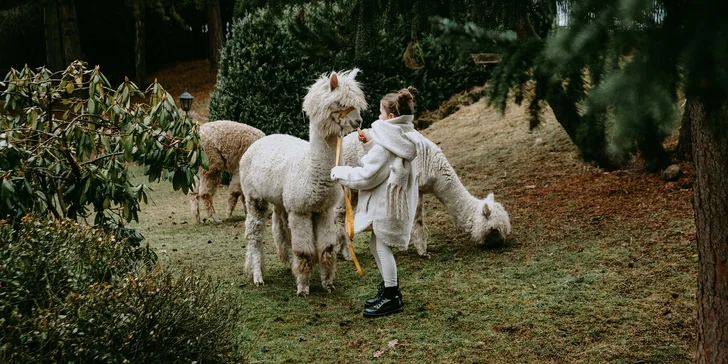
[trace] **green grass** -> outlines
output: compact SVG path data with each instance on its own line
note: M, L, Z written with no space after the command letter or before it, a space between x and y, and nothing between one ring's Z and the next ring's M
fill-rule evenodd
M625 171L607 175L580 162L567 136L548 112L539 128L530 133L526 109L510 105L505 116L485 107L482 100L429 127L424 135L439 144L471 192L483 198L491 190L512 216L513 233L505 245L492 247L471 243L439 202L426 195L426 222L430 230L429 259L418 256L414 250L395 253L406 310L394 316L370 320L360 316L365 298L374 294L380 278L368 248L368 233L355 237L356 252L366 275L358 277L352 263L339 259L334 293L328 294L321 287L315 271L309 298L296 297L293 273L275 257L269 226L266 231L264 287L255 287L243 272L245 239L242 207L238 208L230 222L198 224L191 222L187 197L172 191L170 183L153 184L153 204L143 207L138 225L164 266L174 269L193 267L220 279L223 288L231 290L245 309L242 352L253 362L355 362L494 363L575 362L592 363L691 362L695 344L697 260L689 192L645 173ZM225 210L226 191L220 188L214 202L220 217ZM541 146L533 145L536 137L544 139ZM387 344L396 339L397 343L392 349Z
M187 197L171 189L170 183L151 184L153 202L144 208L136 228L140 229L164 266L174 269L193 267L221 280L223 288L232 290L245 308L242 350L252 362L345 362L355 360L394 362L607 362L689 362L692 354L694 318L694 247L674 233L685 229L685 220L676 219L658 236L651 230L602 228L598 225L564 226L563 231L553 232L536 222L529 225L514 225L514 234L504 246L488 247L468 243L467 238L443 212L444 208L428 196L431 258L421 258L413 250L396 253L402 291L406 306L403 314L372 320L360 316L364 299L373 293L380 278L368 249L367 233L356 237L356 251L366 275L358 278L352 263L339 259L335 291L328 295L314 278L309 298L295 296L295 282L289 268L277 260L271 243L265 246L267 268L264 274L266 286L256 288L244 274L244 220L239 206L230 222L197 224L191 222ZM220 188L215 203L218 213L224 212L227 190ZM649 243L653 238L666 238L659 246ZM399 343L391 349L387 343L396 339ZM266 241L272 242L268 227ZM373 355L382 350L378 360Z

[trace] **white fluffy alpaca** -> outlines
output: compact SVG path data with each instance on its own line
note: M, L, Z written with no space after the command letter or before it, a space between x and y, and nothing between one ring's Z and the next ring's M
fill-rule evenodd
M246 237L248 241L246 256L246 268L256 285L263 284L262 270L263 258L261 248L268 202L274 206L272 222L273 236L279 257L290 264L297 283L297 294L305 295L309 294L309 279L315 263L320 265L322 287L330 291L335 273L337 243L343 234L343 229L336 229L334 208L343 200L340 185L330 180L330 171L334 167L337 141L338 136L351 131L361 123L360 110L367 107L364 95L355 79L358 69L349 72L335 73L320 78L309 89L303 103L303 109L309 118L309 142L287 135L271 135L256 141L243 156L240 162L240 170L255 171L241 175L241 187L247 199Z
M229 187L229 194L226 215L229 219L240 197L245 205L245 198L240 187L239 162L241 157L253 142L266 135L257 128L241 123L224 120L203 123L199 128L200 142L209 160L209 166L207 170L201 169L199 175L197 186L189 193L192 216L197 222L201 222L199 208L201 199L207 211L209 220L216 221L213 203L213 198L220 183L223 172L227 172L232 175Z
M434 194L447 208L450 215L455 216L463 229L469 232L473 242L495 241L504 239L511 231L511 227L508 214L500 203L496 202L492 193L484 199L479 199L471 195L462 183L439 147L428 139L424 150L419 150L416 164L418 168L418 181L420 196L412 234L412 242L419 254L427 255L427 230L424 224L424 212L422 195L426 193ZM343 147L343 157L345 165L358 166L364 152L355 132L345 137L342 143ZM351 259L346 248L341 251L346 259Z

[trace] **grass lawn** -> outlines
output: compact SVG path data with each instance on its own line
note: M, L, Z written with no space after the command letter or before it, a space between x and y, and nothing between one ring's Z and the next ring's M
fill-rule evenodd
M361 317L364 299L373 294L380 278L368 248L368 233L356 236L356 251L366 275L358 277L352 263L339 259L335 291L329 295L321 287L315 271L309 298L297 298L291 269L276 259L268 225L265 250L267 262L264 287L255 287L243 272L245 248L243 209L239 206L230 222L197 224L191 221L187 197L172 190L170 183L151 184L153 202L143 208L139 223L132 226L140 229L167 268L195 267L221 280L245 308L242 326L243 351L251 362L346 362L361 361L456 363L566 362L690 362L695 344L697 255L691 203L691 171L676 182L665 182L657 175L646 175L638 168L608 173L580 163L573 146L550 114L542 126L530 133L524 110L513 105L503 117L480 101L433 125L423 133L440 145L471 192L482 198L491 190L512 216L513 233L504 246L474 245L434 197L426 198L426 221L430 230L429 259L418 256L413 248L396 254L406 311L380 320ZM226 189L220 189L214 203L220 216L224 215Z

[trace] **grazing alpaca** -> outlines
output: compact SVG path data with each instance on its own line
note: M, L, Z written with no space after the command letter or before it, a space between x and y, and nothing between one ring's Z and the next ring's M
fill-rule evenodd
M343 236L343 229L337 229L334 210L343 199L340 185L330 180L330 172L335 164L337 138L344 133L350 132L361 123L360 110L367 107L364 95L355 79L358 69L349 72L333 73L328 77L322 76L309 89L303 103L303 109L309 118L309 142L291 136L281 135L267 136L255 142L240 160L240 169L255 172L241 175L241 187L247 199L246 237L248 241L246 256L246 269L257 286L263 284L262 272L263 258L261 249L268 202L273 205L272 227L274 242L277 248L279 258L290 264L297 283L297 293L304 296L309 293L309 279L315 263L320 265L322 286L330 292L333 287L338 240Z
M207 211L210 220L215 221L215 210L213 204L213 198L220 183L223 172L229 172L232 176L229 187L229 194L226 214L226 218L230 218L239 197L245 202L245 198L240 187L239 168L240 158L253 142L265 136L263 132L249 125L231 121L222 120L202 124L199 128L200 142L209 160L209 166L207 170L201 169L197 186L189 192L192 216L201 223L199 206L201 199Z
M417 164L418 169L418 181L420 196L411 239L413 244L420 255L427 255L427 232L424 222L424 212L422 195L426 193L434 194L447 208L449 214L456 217L462 228L469 232L473 242L492 242L504 239L511 231L509 216L500 203L496 202L492 193L482 200L471 195L463 185L441 150L435 143L428 140L424 150L418 150ZM343 158L345 165L358 166L364 152L355 132L346 136L343 140ZM347 249L342 249L342 253L346 259L350 259Z

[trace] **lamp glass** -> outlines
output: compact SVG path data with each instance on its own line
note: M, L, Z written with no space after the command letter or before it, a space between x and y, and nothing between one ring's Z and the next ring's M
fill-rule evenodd
M179 97L182 108L185 112L188 112L191 108L191 104L194 97L185 90L185 92Z

